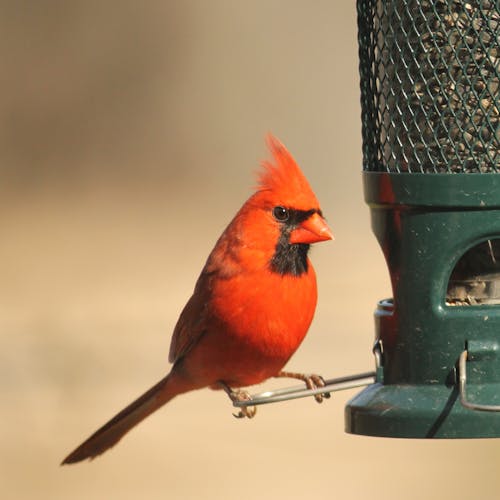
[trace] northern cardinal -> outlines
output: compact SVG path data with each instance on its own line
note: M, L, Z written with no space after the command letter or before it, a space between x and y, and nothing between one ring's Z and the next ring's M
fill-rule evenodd
M174 330L168 359L174 364L169 374L99 429L63 460L63 465L96 457L114 445L134 426L179 394L206 387L225 390L232 399L246 399L247 393L233 389L260 383L271 377L289 376L305 380L308 385L321 385L320 379L281 371L304 338L312 320L317 300L316 275L307 255L311 243L333 239L332 234L324 219L315 195L292 156L276 138L268 136L268 144L275 162L264 162L256 192L248 199L222 234L208 258L195 287L194 292L182 311ZM251 417L255 413L246 407L239 415Z

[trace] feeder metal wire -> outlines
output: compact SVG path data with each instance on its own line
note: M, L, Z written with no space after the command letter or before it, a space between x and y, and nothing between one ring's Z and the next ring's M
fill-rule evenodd
M363 169L369 171L424 173L500 173L499 81L500 67L500 1L472 0L466 2L450 0L357 0L361 89L363 152Z
M280 402L312 396L320 394L328 398L331 392L335 392L365 386L374 383L376 374L375 372L363 372L363 373L325 380L325 386L312 389L305 388L304 386L296 386L267 391L261 393L250 395L248 400L239 400L233 401L233 406L240 408Z

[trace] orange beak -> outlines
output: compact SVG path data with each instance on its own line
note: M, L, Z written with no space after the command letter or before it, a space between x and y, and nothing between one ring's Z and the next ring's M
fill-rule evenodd
M334 239L333 235L326 222L318 213L315 213L306 220L300 223L297 228L292 231L290 235L290 244L303 243L307 244Z

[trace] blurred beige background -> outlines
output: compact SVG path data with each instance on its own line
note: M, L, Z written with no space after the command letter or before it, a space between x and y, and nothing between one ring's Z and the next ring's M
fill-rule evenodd
M310 334L288 367L332 377L372 369L373 311L376 301L391 294L383 257L370 231L368 210L363 201L360 174L361 157L355 2L279 0L237 1L45 1L35 2L1 2L0 24L3 98L0 102L0 329L1 413L0 490L3 498L36 499L140 498L217 499L347 499L496 498L500 485L500 446L497 440L429 441L378 439L346 435L343 431L343 405L356 391L338 393L321 406L309 399L261 408L254 421L238 421L231 416L232 408L225 395L205 390L178 398L129 434L119 446L92 463L60 468L61 459L109 417L166 373L170 333L216 238L251 191L256 167L267 155L262 138L271 130L290 148L309 178L336 235L336 242L317 245L312 255L319 278L320 301Z

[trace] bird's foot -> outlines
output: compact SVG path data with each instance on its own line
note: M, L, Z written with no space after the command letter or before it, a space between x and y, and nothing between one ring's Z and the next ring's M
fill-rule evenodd
M315 389L320 388L325 386L325 382L322 376L314 374L305 374L283 371L281 371L274 377L279 378L292 378L297 379L303 381L308 389ZM317 402L320 403L325 399L330 398L330 393L325 393L314 394L314 397Z
M233 402L251 401L251 396L247 391L239 389L235 390L229 387L225 382L219 381L218 384L226 393ZM240 408L238 413L233 413L234 418L252 418L256 415L257 411L257 406L244 406Z

